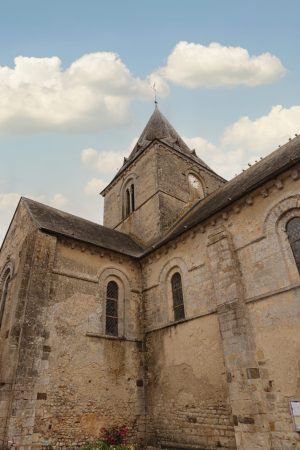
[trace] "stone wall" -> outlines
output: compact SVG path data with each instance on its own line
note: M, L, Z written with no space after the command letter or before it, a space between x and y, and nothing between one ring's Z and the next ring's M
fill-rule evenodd
M159 211L159 204L157 195L157 153L156 146L152 145L143 156L130 166L130 170L123 172L106 194L104 204L104 225L110 228L115 228L120 231L133 235L140 241L148 244L159 238L160 234ZM124 206L125 194L124 189L131 179L135 186L135 213L126 218L124 216Z
M131 439L148 445L182 448L257 450L281 450L300 449L300 435L294 431L288 401L300 398L300 373L299 308L300 278L285 230L286 224L292 217L300 217L299 172L294 168L248 195L226 209L139 260L68 239L63 239L35 230L25 209L20 206L1 252L0 267L2 271L9 263L13 269L13 277L3 324L0 333L1 357L0 364L0 428L3 441L13 441L16 447L30 447L43 444L69 446L98 437L102 425L129 424ZM105 335L105 293L107 282L117 280L120 289L118 339ZM186 318L175 324L170 280L175 271L181 273ZM144 233L152 225L155 230L157 217L147 214Z
M26 304L26 299L31 267L35 236L34 227L25 207L21 203L15 215L1 250L0 257L0 281L2 276L9 268L11 275L11 279L7 296L0 333L0 444L5 444L8 427L9 418L14 412L12 406L16 372L20 350L20 342L23 331L24 319ZM0 285L0 295L3 286Z
M206 249L206 239L200 234L196 236L189 236L158 251L148 257L143 263L146 343L147 354L146 365L148 369L146 387L147 420L147 433L150 444L159 445L196 446L207 449L224 448L235 449L235 443L231 409L228 399L228 392L222 345L217 314L215 294L209 261ZM185 308L185 321L174 323L170 278L177 271L181 273Z
M17 446L48 445L70 446L99 438L102 426L128 425L132 439L138 443L144 436L145 420L144 416L143 359L143 346L141 335L140 273L137 264L129 259L67 241L61 242L54 237L38 232L34 249L34 257L27 296L26 312L20 344L20 351L14 387L11 416L9 420L8 439ZM104 316L106 284L109 279L115 279L120 287L120 313L119 338L105 336Z
M225 371L221 348L221 344L216 315L212 314L195 320L189 321L153 332L147 334L147 365L148 369L146 389L147 411L147 428L148 442L156 446L162 445L168 448L170 444L179 448L186 446L194 446L207 449L214 448L235 448L234 432L231 416L231 410L227 400L227 391Z
M234 445L231 439L233 429L230 417L232 417L237 448L241 450L280 450L300 447L300 436L294 430L288 401L300 398L299 349L299 300L300 278L285 230L286 222L293 217L300 217L299 177L294 169L269 182L224 211L150 254L143 262L145 314L145 327L147 339L149 377L147 381L147 400L150 438L157 442L171 441L195 443L205 448L219 448L212 445ZM223 406L230 405L226 421L228 441L217 441L217 428L214 442L208 431L204 439L201 433L201 420L198 416L194 425L183 424L190 417L189 401L183 406L179 401L181 393L190 391L183 381L188 371L196 375L197 379L202 380L205 376L214 380L213 367L219 367L215 361L211 364L216 353L206 352L201 339L196 341L194 328L203 332L204 341L219 342L217 353L224 365L219 373L221 381L212 386L224 386L222 391L215 388L215 392ZM182 276L186 318L182 323L174 324L170 283L170 276L176 269ZM198 355L198 345L203 353L207 364L204 368L190 357L190 347L194 355ZM180 391L177 397L172 389L172 378L174 374ZM201 404L203 413L214 407L210 400ZM180 434L177 429L186 427L186 432ZM200 392L199 383L195 382Z
M168 228L178 219L185 209L190 207L196 199L191 197L188 175L192 173L198 177L202 184L206 196L222 185L224 181L218 176L206 169L198 167L188 158L178 154L177 152L162 144L155 143L150 145L148 149L144 151L142 156L132 163L129 168L122 173L108 190L105 195L104 212L104 225L132 235L139 241L148 246L163 236ZM124 206L125 188L132 182L135 186L135 212L128 217L124 218Z
M285 174L279 179L275 180L259 192L260 195L253 196L253 204L247 206L232 224L232 231L237 249L245 290L247 308L255 344L256 358L261 386L261 408L266 416L265 427L270 437L269 448L276 450L300 448L300 435L294 431L289 402L294 399L300 400L300 375L299 371L300 363L299 355L300 348L299 333L300 324L299 294L300 278L285 229L288 221L295 216L300 217L300 198L299 194L300 182L294 170ZM236 234L242 221L248 225L248 236Z

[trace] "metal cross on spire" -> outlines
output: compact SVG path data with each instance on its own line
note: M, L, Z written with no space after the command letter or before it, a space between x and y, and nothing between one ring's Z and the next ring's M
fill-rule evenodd
M155 108L157 108L158 101L157 100L157 96L156 83L154 82L152 87L154 92L154 100Z

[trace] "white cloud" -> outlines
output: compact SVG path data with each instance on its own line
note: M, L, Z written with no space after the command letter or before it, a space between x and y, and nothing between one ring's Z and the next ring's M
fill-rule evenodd
M252 154L257 154L264 155L281 144L285 143L289 137L293 137L295 133L300 133L300 106L294 106L290 108L285 108L281 105L273 106L270 112L266 115L253 120L248 117L243 117L233 124L228 127L223 134L222 141L222 146L238 146L248 151Z
M115 172L122 166L124 157L124 152L104 151L98 151L93 148L86 148L81 153L81 161L85 166L90 168L95 169L99 172L104 173L111 173Z
M214 42L208 46L180 41L168 57L166 66L149 74L144 80L133 75L117 54L110 52L97 52L84 55L75 61L66 69L62 68L61 61L57 56L41 58L20 56L16 57L14 67L0 66L0 132L8 133L45 131L66 132L89 132L119 126L126 123L130 118L129 110L130 102L135 99L153 99L152 87L154 82L159 96L166 96L169 92L168 81L190 88L243 85L248 86L255 86L275 81L286 72L282 64L276 56L266 53L256 56L250 56L247 50L239 47L227 47Z
M217 43L212 43L207 46L195 43L190 43L182 41L177 44L172 52L168 57L166 66L158 70L158 74L166 79L176 84L189 88L229 86L233 86L242 85L251 87L273 82L285 74L285 70L279 58L269 53L264 53L257 56L251 56L246 49L239 47L227 47Z
M50 205L56 208L60 209L64 207L68 202L67 198L62 194L60 193L56 193L50 201Z
M15 208L17 205L20 199L20 194L12 192L13 193L0 193L0 210L3 210L9 208Z
M86 195L92 196L97 195L105 188L108 183L100 179L96 178L92 178L86 185L84 188L84 191Z
M266 155L288 141L289 137L293 137L295 133L300 134L300 106L294 106L290 108L284 108L279 105L273 107L267 115L252 120L247 117L243 117L225 129L220 141L216 146L201 137L183 138L190 148L195 148L199 157L203 159L210 167L218 173L226 178L230 178L243 169L248 168L248 163L252 163L262 157Z
M126 66L115 53L105 52L98 52L85 55L75 61L64 71L61 66L61 61L58 57L40 58L19 56L15 58L15 68L0 66L0 131L4 132L59 131L70 131L75 132L97 130L126 123L129 117L128 107L131 100L151 98L153 94L150 84L153 78L144 80L134 77ZM161 90L165 89L162 82Z
M243 168L248 160L246 154L242 149L232 148L226 150L220 146L215 145L201 137L195 137L191 138L183 138L189 147L196 150L198 156L216 172L225 178L230 178L237 172Z

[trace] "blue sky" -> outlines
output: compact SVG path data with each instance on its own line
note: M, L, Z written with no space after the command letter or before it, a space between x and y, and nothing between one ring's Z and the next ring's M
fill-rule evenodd
M156 82L160 108L191 147L214 169L229 178L246 167L248 162L268 153L287 140L293 133L300 132L300 29L299 25L300 5L299 1L192 1L135 1L70 0L45 2L38 0L1 0L0 8L0 243L20 195L25 195L98 222L102 220L102 203L97 193L112 177L143 128L153 110L152 83Z

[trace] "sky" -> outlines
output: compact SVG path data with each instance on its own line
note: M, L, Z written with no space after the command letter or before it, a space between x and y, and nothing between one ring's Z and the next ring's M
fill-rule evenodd
M298 0L279 1L275 0L187 0L183 2L166 0L109 0L53 0L49 2L38 0L0 0L0 244L3 239L21 195L29 197L102 224L103 202L98 193L112 178L136 142L154 109L154 82L160 109L191 148L220 175L229 179L253 162L274 150L300 131L300 60L299 56L300 30L299 24L300 4Z

